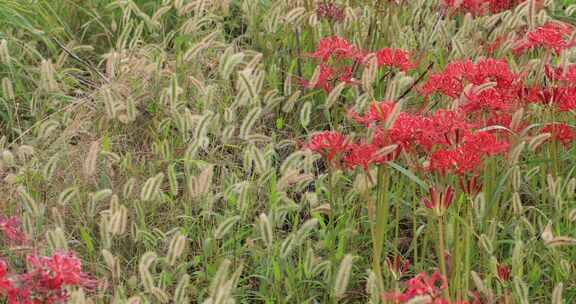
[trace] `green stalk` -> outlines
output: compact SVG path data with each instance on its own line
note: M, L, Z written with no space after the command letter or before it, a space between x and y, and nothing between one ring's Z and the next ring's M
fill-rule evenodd
M415 196L416 190L416 183L411 183L412 187L412 192L411 192L413 196L412 205L412 222L413 246L413 254L414 264L418 269L418 253L417 232L417 226L416 213L418 206L418 202L416 194Z
M376 208L376 218L374 227L373 244L373 268L381 290L384 290L384 284L381 265L382 265L382 258L385 236L388 221L389 205L387 198L389 175L388 177L388 172L385 167L381 165L378 168L378 178L377 182L378 188L378 192Z
M444 233L443 216L437 216L438 240L437 248L438 250L438 256L441 275L447 280L447 273L445 259L445 246ZM443 291L443 296L445 299L450 301L450 297L449 286L447 286Z
M469 282L471 267L471 235L472 237L471 231L473 226L472 219L472 212L471 208L472 204L472 198L469 198L469 203L465 205L466 220L464 238L465 236L465 254L464 261L463 286L463 291L467 294L469 287Z

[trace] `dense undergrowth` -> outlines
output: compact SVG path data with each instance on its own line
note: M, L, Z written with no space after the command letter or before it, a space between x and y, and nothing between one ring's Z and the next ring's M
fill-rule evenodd
M425 0L417 1L317 0L0 0L0 302L16 303L576 303L576 38L571 1Z

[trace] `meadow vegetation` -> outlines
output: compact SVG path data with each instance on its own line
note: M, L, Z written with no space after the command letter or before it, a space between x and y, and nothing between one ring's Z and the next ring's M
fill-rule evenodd
M227 303L381 303L482 304L576 303L576 29L576 5L566 0L97 0L0 0L0 303Z

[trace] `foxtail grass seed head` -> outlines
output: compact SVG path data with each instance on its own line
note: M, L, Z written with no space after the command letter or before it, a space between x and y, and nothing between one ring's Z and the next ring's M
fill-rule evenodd
M111 234L114 235L121 235L125 233L128 223L128 209L124 206L120 206L117 211L113 213L110 219L109 228Z
M241 217L239 216L233 216L228 218L227 218L220 223L217 228L214 232L214 237L217 241L218 240L222 239L226 234L230 232L235 225L240 221Z
M150 291L151 293L154 297L159 303L168 303L170 300L170 298L169 294L160 288L156 287L153 287Z
M226 259L221 262L215 275L213 276L212 281L210 285L210 293L211 297L215 296L218 289L224 285L228 276L230 267L232 263L231 262L230 260Z
M19 186L17 190L18 193L22 202L24 210L34 217L37 218L41 216L43 212L43 207L40 206L36 201L28 192L23 186Z
M9 66L11 65L11 60L10 53L8 47L8 43L6 39L1 39L0 42L0 63Z
M519 162L520 158L521 155L526 145L526 141L522 141L519 143L510 150L509 157L509 161L511 165L515 165Z
M14 100L16 96L15 97L14 89L12 83L12 82L9 78L5 77L3 78L2 79L2 89L4 98L8 100Z
M54 92L59 89L58 84L56 80L56 72L53 65L51 61L46 60L42 60L40 68L40 75L41 77L39 87L45 92Z
M258 225L262 241L263 241L267 248L271 248L272 244L273 244L274 240L272 225L267 215L263 213L259 216Z
M150 272L150 267L155 261L157 257L156 253L149 251L144 254L140 259L139 268L140 279L146 291L151 292L154 287L154 280L152 275Z
M131 176L124 184L122 190L122 195L124 199L131 197L134 187L136 183L136 178L132 177Z
M47 239L48 243L54 252L55 251L64 251L62 252L68 251L68 246L67 242L66 237L62 228L58 227L53 230L49 231L47 234Z
M95 203L97 203L105 200L109 198L113 193L111 189L103 189L95 192L91 194L91 201Z
M344 258L341 263L335 279L334 288L333 292L335 297L339 298L343 297L346 291L350 279L351 271L352 273L353 255L347 254Z
M518 277L514 277L513 283L514 291L521 304L529 304L528 296L529 292L528 286L527 285L522 279Z
M282 111L285 113L290 113L292 112L302 93L302 91L298 90L291 94L290 96L286 101L282 107Z
M309 101L308 101L304 103L300 112L300 123L303 128L307 128L309 126L311 118L312 107L312 103Z
M5 151L2 151L2 161L4 166L8 167L12 167L16 165L16 163L14 155L11 151L7 150L3 150Z
M183 235L179 233L176 233L171 240L168 251L167 255L167 259L170 265L174 266L177 260L181 257L184 252L186 246L187 238Z
M570 179L566 185L566 197L569 199L574 199L572 198L576 197L576 177L575 179L574 177Z
M190 283L190 277L188 274L184 274L179 280L175 290L173 299L174 303L179 304L184 304L189 303L189 299L187 293Z
M53 156L47 161L42 169L42 173L43 177L47 180L51 180L54 175L55 172L58 167L58 163L60 160L60 156L58 153Z
M167 172L170 188L170 194L173 196L177 196L179 192L179 184L177 175L176 170L176 166L175 164L171 164L168 168Z
M542 133L540 134L535 136L530 139L528 146L531 151L535 152L538 148L552 137L552 134L550 133Z
M140 195L140 199L145 202L153 200L158 198L162 196L161 185L164 179L164 173L159 173L153 177L149 178L142 187Z
M120 265L118 259L109 251L105 249L104 248L101 252L107 267L111 274L112 278L116 279L120 277Z
M99 154L101 147L100 141L93 141L90 145L85 161L84 160L83 172L86 177L93 177L96 172L97 163Z
M514 214L518 216L522 214L523 212L523 206L521 198L519 193L518 192L514 192L512 196L512 205Z
M42 123L38 128L37 134L38 140L43 141L48 139L56 130L59 127L60 123L54 120L50 119Z
M262 109L259 107L254 107L246 116L242 122L241 126L240 127L239 135L241 139L247 139L251 132L254 125L259 118L262 113Z
M480 277L479 274L474 271L471 271L470 275L471 275L472 280L477 289L482 295L488 299L488 303L493 303L494 295L492 291L488 288L486 286L483 281Z
M519 191L522 183L522 178L521 171L519 166L514 166L512 169L512 174L511 174L513 190L518 191Z
M340 97L342 92L346 86L347 84L344 82L340 82L336 87L332 89L325 102L325 107L330 108L337 102Z
M552 293L552 295L551 304L560 304L564 303L563 296L563 290L564 284L561 282L557 284Z

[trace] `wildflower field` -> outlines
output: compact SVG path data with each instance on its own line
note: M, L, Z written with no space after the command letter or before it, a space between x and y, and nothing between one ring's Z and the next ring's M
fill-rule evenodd
M576 2L563 0L0 0L0 304L74 303L194 303L215 304L250 303L576 304Z

